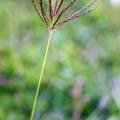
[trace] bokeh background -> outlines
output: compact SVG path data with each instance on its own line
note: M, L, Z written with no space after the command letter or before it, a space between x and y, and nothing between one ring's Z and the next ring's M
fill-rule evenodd
M47 63L37 103L34 120L120 120L120 0L98 0L96 4L98 8L91 13L75 20L56 30L53 34L48 56ZM29 120L36 88L37 82L38 81L46 45L48 36L48 32L42 23L34 10L31 0L0 0L0 120ZM80 0L78 6L74 6L71 11L82 7L84 0Z

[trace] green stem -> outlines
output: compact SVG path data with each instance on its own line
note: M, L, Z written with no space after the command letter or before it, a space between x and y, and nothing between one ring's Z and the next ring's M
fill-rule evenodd
M35 111L36 104L39 91L42 79L44 71L46 64L47 57L48 53L48 51L50 44L52 33L52 29L51 31L50 29L49 34L47 45L45 52L45 54L42 66L40 74L40 77L38 82L36 91L33 104L32 110L30 118L30 120L33 120L34 115Z

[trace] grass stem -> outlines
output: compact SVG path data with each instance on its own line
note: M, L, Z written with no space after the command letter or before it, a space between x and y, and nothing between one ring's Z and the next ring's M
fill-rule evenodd
M30 120L33 120L35 111L36 103L37 103L37 99L40 87L43 75L46 64L47 57L50 44L52 34L52 30L50 30L49 33L49 35L46 48L43 62L40 74L40 77L38 82L36 91L33 104L32 108L31 117L30 115Z

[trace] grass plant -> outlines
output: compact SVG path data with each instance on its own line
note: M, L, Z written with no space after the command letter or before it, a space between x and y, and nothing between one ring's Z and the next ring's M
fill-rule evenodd
M91 8L90 8L96 1L97 0L93 0L86 5L81 9L77 11L76 11L69 16L65 18L63 18L63 14L67 12L75 2L79 1L77 0L69 0L69 3L63 7L62 7L64 3L64 0L54 0L56 1L51 0L47 0L48 9L49 13L49 16L48 16L45 8L43 4L43 0L38 0L38 4L33 0L32 1L34 8L40 19L48 30L49 34L47 44L45 51L43 62L40 74L40 78L39 78L36 91L33 104L32 108L31 117L30 115L30 120L33 120L35 111L36 105L37 100L40 87L42 81L43 73L44 75L44 70L46 65L47 57L49 49L50 44L51 42L51 38L54 31L55 30L60 27L64 25L64 24L74 20L75 19L92 11L96 8L95 7ZM61 18L64 19L63 21L59 22L59 21ZM39 11L38 6L39 4L40 9Z

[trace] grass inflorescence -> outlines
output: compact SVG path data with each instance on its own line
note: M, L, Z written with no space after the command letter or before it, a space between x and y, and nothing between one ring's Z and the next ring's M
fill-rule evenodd
M45 9L43 5L43 0L38 0L38 1L40 8L40 13L38 8L34 0L32 0L32 2L34 6L35 10L42 21L47 27L50 30L56 29L58 27L62 26L66 23L70 21L75 19L76 18L86 14L90 12L95 9L95 7L91 8L90 8L96 1L97 0L93 0L86 5L81 9L77 11L76 11L69 16L65 18L64 19L63 21L59 22L60 19L64 17L62 17L63 15L63 14L67 12L77 0L70 0L70 2L62 8L63 3L64 5L64 0L56 0L53 5L52 2L53 4L53 0L47 0L48 6L49 15L48 17Z

